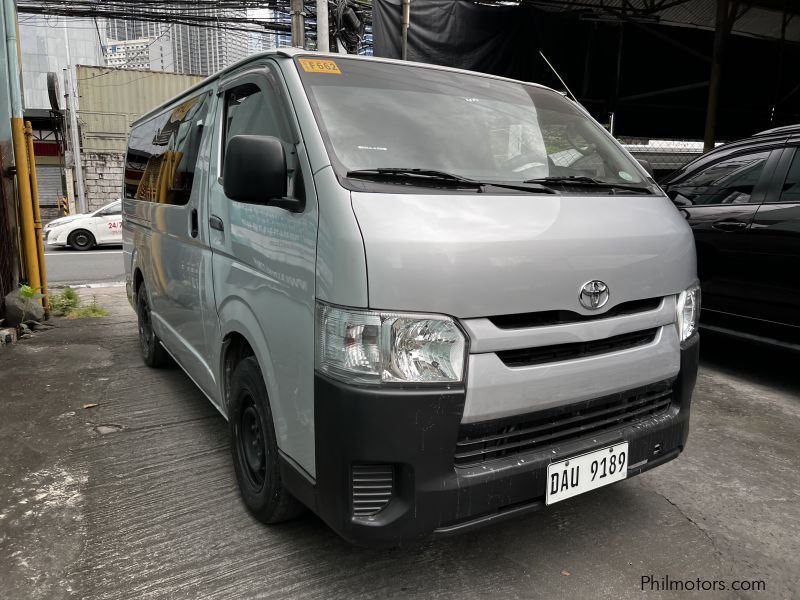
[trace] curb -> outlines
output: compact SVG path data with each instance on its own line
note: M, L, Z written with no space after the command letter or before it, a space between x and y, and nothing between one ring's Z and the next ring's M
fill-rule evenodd
M68 287L73 289L100 288L108 288L123 287L127 284L123 281L117 282L91 283L85 284L81 284L59 283L48 285L48 289L53 290L60 290Z

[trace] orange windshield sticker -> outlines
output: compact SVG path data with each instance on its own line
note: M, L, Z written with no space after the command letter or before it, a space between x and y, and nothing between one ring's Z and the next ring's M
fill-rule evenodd
M319 59L299 58L299 62L305 72L314 73L327 73L340 75L341 72L336 62L332 60L324 59Z

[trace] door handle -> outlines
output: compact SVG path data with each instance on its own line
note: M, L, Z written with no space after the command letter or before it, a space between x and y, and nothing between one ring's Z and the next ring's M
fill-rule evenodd
M191 237L196 238L199 232L198 219L198 214L197 209L192 209L190 217L190 231Z
M221 218L215 215L211 215L209 219L209 226L213 229L222 232L224 231L224 224Z
M747 223L739 221L731 220L727 220L723 221L719 221L712 224L712 228L717 230L729 232L738 230L743 229L747 227Z

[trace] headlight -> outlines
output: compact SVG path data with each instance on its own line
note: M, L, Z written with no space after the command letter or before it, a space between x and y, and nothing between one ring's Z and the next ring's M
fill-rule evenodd
M340 308L322 303L316 303L316 365L319 370L337 379L352 383L457 383L463 380L466 347L465 336L451 318L437 315L405 314Z
M695 284L679 294L677 301L677 324L680 341L682 343L688 339L697 331L700 313L701 293L699 285Z

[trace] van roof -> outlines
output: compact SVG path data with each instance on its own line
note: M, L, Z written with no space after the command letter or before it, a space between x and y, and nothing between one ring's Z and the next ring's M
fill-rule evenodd
M273 56L293 57L306 55L311 56L329 56L333 58L346 58L391 64L410 65L435 70L474 75L509 82L533 86L561 93L543 85L474 71L424 63L395 59L349 54L329 53L314 51L291 47L282 47L251 55L217 72L179 94L138 117L130 125L134 125L149 118L158 113L166 107L195 92L205 87L210 83L245 65L263 58Z

